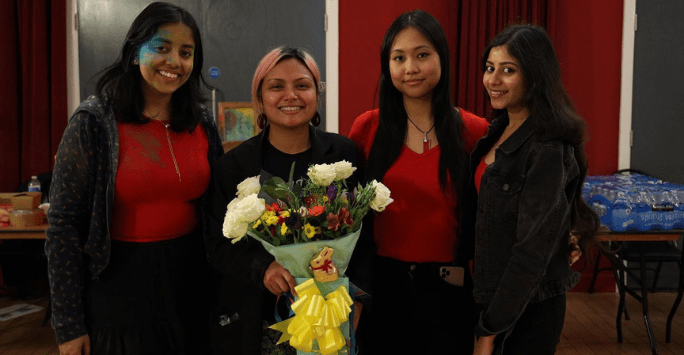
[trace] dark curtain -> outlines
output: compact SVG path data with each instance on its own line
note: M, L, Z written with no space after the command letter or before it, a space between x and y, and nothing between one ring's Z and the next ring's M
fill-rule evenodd
M461 0L459 13L460 17L458 22L455 64L456 81L455 94L457 106L465 108L480 116L485 117L492 110L482 82L483 73L480 64L482 51L492 38L509 24L523 22L537 24L547 29L553 41L556 28L556 0Z
M68 119L66 89L66 0L3 0L0 4L0 49L3 54L0 58L0 67L3 73L2 94L0 98L0 191L14 191L22 181L28 180L31 175L38 175L52 170L53 158Z

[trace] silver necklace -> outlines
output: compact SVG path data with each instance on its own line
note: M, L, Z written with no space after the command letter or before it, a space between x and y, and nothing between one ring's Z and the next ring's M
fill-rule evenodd
M418 126L411 118L407 116L408 120L413 124L413 126L423 134L423 152L429 151L430 147L431 140L432 139L428 138L428 133L432 131L434 127L434 121L431 127L426 131L421 130Z

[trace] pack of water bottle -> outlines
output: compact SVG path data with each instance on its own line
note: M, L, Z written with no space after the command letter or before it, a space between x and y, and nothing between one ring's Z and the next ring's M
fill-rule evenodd
M607 175L587 176L583 189L584 200L597 212L603 225L608 226L611 230L620 232L627 231L668 230L684 228L684 186L667 182L641 174L633 173L629 175Z

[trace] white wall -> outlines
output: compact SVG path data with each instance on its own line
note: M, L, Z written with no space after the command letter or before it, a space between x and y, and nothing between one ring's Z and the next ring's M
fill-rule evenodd
M630 169L631 161L632 104L633 86L633 77L635 34L635 22L636 0L624 0L623 23L623 32L622 53L621 76L620 113L619 131L618 164L618 169Z
M67 18L66 23L67 27L66 31L67 35L66 45L67 45L66 71L67 75L67 102L68 116L69 118L78 106L81 100L80 97L78 44L78 32L76 28L77 10L76 0L67 0L66 7L66 14Z

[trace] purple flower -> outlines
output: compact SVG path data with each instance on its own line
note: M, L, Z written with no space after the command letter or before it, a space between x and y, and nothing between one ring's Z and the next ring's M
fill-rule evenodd
M332 201L336 195L337 193L337 187L334 185L329 185L327 191L327 196L330 202L331 201Z

